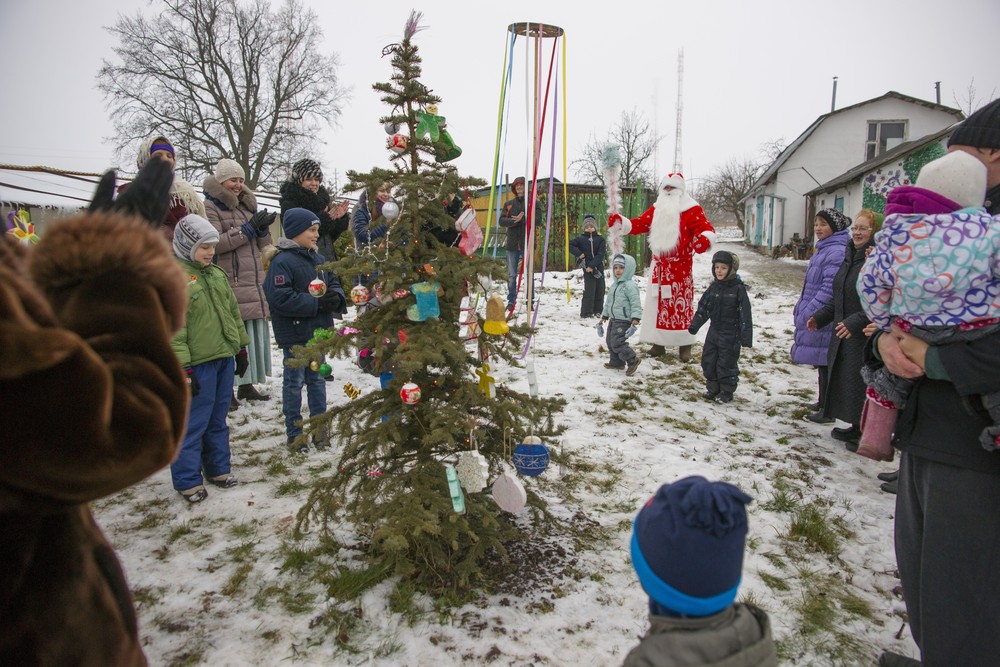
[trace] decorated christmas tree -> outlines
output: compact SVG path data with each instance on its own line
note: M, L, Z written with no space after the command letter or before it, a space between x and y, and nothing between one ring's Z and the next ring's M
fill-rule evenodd
M543 516L543 502L513 473L512 460L525 475L538 474L549 459L543 441L561 431L553 418L564 402L521 394L491 381L489 368L516 362L529 329L504 320L505 271L499 262L474 251L482 238L472 210L460 206L465 188L482 182L462 177L447 163L461 153L436 108L441 100L421 82L421 60L413 38L419 30L419 13L412 13L401 41L382 50L391 59L392 81L373 85L391 112L379 120L388 134L390 168L349 174L348 190L363 188L372 196L387 183L394 199L381 204L381 216L370 223L374 241L360 248L348 248L343 259L332 266L358 306L356 319L343 322L333 331L318 331L300 360L322 370L325 356L356 358L360 369L379 377L381 390L360 391L352 384L344 388L353 399L325 415L325 423L310 424L311 428L330 428L339 458L335 472L317 482L299 516L299 528L319 526L327 537L346 520L357 530L370 567L407 578L430 590L448 590L475 584L507 558L505 546L518 539L525 522L515 520L515 513L527 504L521 515Z

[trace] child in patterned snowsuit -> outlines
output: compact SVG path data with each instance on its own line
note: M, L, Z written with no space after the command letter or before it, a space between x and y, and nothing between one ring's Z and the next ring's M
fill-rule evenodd
M738 361L742 347L752 347L753 328L751 306L746 287L738 275L739 259L737 254L719 250L712 258L712 266L715 279L700 299L689 332L695 334L706 321L712 320L704 345L701 362L706 381L705 398L720 403L731 402L739 379Z
M923 166L915 186L896 187L888 196L885 223L875 238L875 247L859 277L858 290L867 316L884 332L893 324L930 344L967 342L1000 330L1000 218L992 218L981 205L986 188L987 169L978 159L958 150ZM891 440L898 409L902 409L915 381L893 376L885 367L868 365L861 370L869 389L862 415L862 435L858 453L877 460L892 460ZM1000 448L1000 394L982 394L979 399L994 423L982 432L981 443L988 450Z

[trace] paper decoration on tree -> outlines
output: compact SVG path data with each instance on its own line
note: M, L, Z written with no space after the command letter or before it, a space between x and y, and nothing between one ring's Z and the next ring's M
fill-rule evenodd
M499 295L493 295L487 300L485 322L483 326L485 333L493 335L503 335L509 332L509 327L506 322L505 315L504 301Z
M527 499L526 489L517 477L508 471L504 471L493 484L491 489L492 495L501 510L511 513L517 513L525 506Z
M483 490L488 484L489 466L487 459L477 451L468 450L459 453L456 468L459 480L463 488L470 493L477 493Z
M515 447L512 461L517 471L525 476L537 476L545 470L549 463L550 455L546 446L537 436L529 435L523 441Z
M27 210L21 209L16 211L12 211L8 214L6 224L6 233L10 235L20 243L24 245L30 245L37 244L40 240L35 232L33 223L30 222L30 215Z
M458 474L454 466L449 464L445 464L446 477L449 491L453 506L454 512L461 514L465 512L465 500Z
M344 386L344 391L347 396L352 400L357 398L361 394L361 390L354 387L352 383L346 383Z
M327 340L333 337L334 333L330 329L322 328L318 328L313 331L313 335L307 343L308 346L312 346L323 340Z
M465 208L456 220L455 226L461 235L458 245L460 252L466 256L472 256L483 243L484 236L476 218L475 208Z
M421 391L419 386L412 382L406 382L400 390L400 396L403 402L408 405L413 405L419 402L421 398Z
M424 281L416 283L411 286L411 292L416 296L416 303L407 308L407 317L412 321L423 321L429 318L437 318L440 314L438 299L438 291L441 287L440 283Z
M307 289L310 295L318 298L323 296L327 290L327 285L322 279L317 278L308 283Z
M351 291L351 296L352 302L356 305L364 305L368 303L370 299L370 291L365 285L355 285Z
M489 375L490 365L487 363L483 363L482 368L475 371L476 375L479 376L479 390L488 398L495 398L496 394L495 385L495 378Z

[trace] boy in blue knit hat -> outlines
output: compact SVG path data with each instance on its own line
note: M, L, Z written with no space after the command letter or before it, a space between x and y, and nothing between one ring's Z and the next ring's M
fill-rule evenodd
M711 482L699 476L691 476L670 484L664 484L639 512L635 520L631 548L632 561L642 587L649 596L650 628L639 644L626 657L624 666L655 665L659 667L724 664L755 666L777 666L777 659L767 614L753 605L734 602L740 582L747 529L746 506L752 499L734 486L723 482Z

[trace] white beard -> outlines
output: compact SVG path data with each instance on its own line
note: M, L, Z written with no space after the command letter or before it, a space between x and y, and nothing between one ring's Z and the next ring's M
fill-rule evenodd
M653 216L648 237L649 247L654 255L667 254L674 250L678 243L680 228L681 199L684 193L677 188L669 192L662 190L654 205Z

